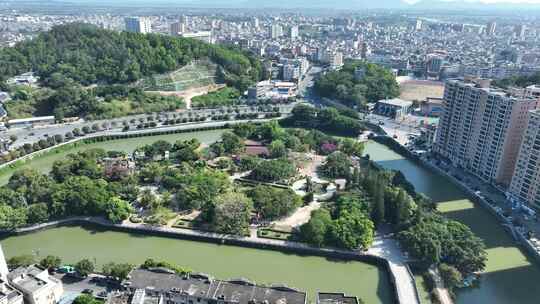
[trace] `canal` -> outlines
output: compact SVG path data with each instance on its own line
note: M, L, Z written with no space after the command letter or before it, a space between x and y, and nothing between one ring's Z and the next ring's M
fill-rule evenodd
M434 173L392 151L385 146L374 142L369 142L366 148L366 153L370 155L371 159L388 169L400 170L415 187L417 191L422 192L438 203L438 209L448 217L466 224L480 237L484 240L487 248L488 256L487 266L482 276L478 287L459 290L457 294L457 304L481 303L500 304L506 303L531 304L540 302L540 290L537 286L540 279L540 268L521 251L513 240L492 215L486 210L469 200L466 193L445 177Z
M369 304L386 304L393 303L393 294L388 275L383 268L368 263L334 260L320 257L291 254L274 251L213 244L131 233L105 230L91 226L66 226L41 231L29 234L9 237L0 241L7 257L23 254L32 254L42 257L51 254L60 256L65 263L73 263L83 258L89 258L99 265L112 261L139 264L148 258L163 260L200 272L204 272L221 279L244 277L255 282L264 284L281 283L307 291L311 301L317 291L343 292L347 294L357 296ZM49 171L54 161L63 158L66 154L92 148L103 148L109 150L121 150L130 152L137 147L161 139L173 142L179 139L197 138L202 142L207 144L216 141L224 130L123 139L81 145L68 150L37 157L23 165L45 172ZM12 172L4 172L0 179L4 184Z

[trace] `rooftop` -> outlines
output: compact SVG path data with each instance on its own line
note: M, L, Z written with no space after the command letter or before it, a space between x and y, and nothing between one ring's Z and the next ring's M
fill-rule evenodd
M13 119L8 121L9 124L19 123L30 122L40 121L49 120L53 120L55 119L54 116L38 116L40 117L36 117L17 119Z
M135 289L147 289L163 293L169 293L186 294L203 298L237 302L243 304L265 303L272 304L305 304L306 300L306 293L284 286L277 286L271 287L259 286L244 279L233 280L229 281L216 280L206 275L198 275L196 274L184 276L141 269L137 269L131 272L128 287Z
M319 292L318 295L318 304L358 304L358 300L356 297L350 296L346 296L345 294L341 293L323 293Z
M47 285L48 281L43 278L42 274L45 270L35 265L31 265L26 267L19 267L14 270L8 274L8 278L11 283L18 289L25 291L23 292L33 293Z
M379 100L379 103L389 104L390 105L402 107L408 107L412 105L413 104L411 101L407 101L397 98L392 98L394 99L389 99Z

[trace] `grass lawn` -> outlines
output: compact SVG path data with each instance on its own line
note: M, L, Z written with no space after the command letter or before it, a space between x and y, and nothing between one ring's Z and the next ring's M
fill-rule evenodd
M269 228L262 228L257 230L257 236L260 238L274 239L281 240L288 240L292 237L292 233L273 229Z

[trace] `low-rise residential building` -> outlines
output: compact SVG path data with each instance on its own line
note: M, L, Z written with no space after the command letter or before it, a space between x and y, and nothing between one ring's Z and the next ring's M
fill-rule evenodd
M439 117L442 113L444 109L443 104L443 98L427 97L425 101L421 104L420 109L422 114L427 116L434 117Z
M23 304L24 301L22 293L11 286L3 279L0 279L0 303L3 304Z
M248 98L250 101L254 101L258 99L287 100L286 99L296 96L297 92L297 84L293 82L272 81L268 80L266 81L262 81L258 83L254 86L248 89Z
M18 290L22 293L26 304L56 304L60 299L63 293L63 286L61 281L49 275L48 270L35 265L31 265L26 267L19 267L12 271L7 276L8 280L11 286Z
M378 100L376 107L376 113L396 119L400 119L409 113L410 109L413 104L411 101L407 101L397 98L391 99Z
M286 286L278 285L268 287L255 284L245 279L226 280L217 280L207 275L198 273L182 275L163 269L136 269L131 272L127 281L123 282L123 286L134 295L131 304L159 304L163 303L172 304L211 304L215 303L228 304L260 304L264 303L273 304L305 304L307 299L306 293Z
M110 178L112 177L119 178L123 177L128 176L134 173L135 169L135 163L127 157L116 157L114 158L107 158L103 159L105 175Z

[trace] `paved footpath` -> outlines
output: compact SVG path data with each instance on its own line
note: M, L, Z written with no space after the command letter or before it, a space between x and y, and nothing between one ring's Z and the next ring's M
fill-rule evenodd
M180 235L212 239L224 242L228 240L235 240L241 242L256 244L267 245L277 248L291 248L329 254L366 255L378 257L388 261L389 269L395 283L396 291L399 303L404 304L420 304L413 276L408 269L406 265L406 258L403 256L396 240L388 238L377 236L374 241L373 245L367 252L356 252L332 248L316 248L304 243L289 241L261 238L257 237L256 229L251 229L249 237L244 237L187 229L159 226L153 226L145 224L138 224L127 221L121 224L113 224L103 218L95 217L73 217L66 219L60 220L23 228L16 229L15 233L25 233L69 223L84 222L88 222L104 226L141 231L158 232L173 235Z
M403 303L420 304L415 282L412 274L406 264L407 258L403 256L402 252L396 240L391 238L376 237L372 246L368 249L367 253L387 260L388 262L390 271L394 278L399 303Z

